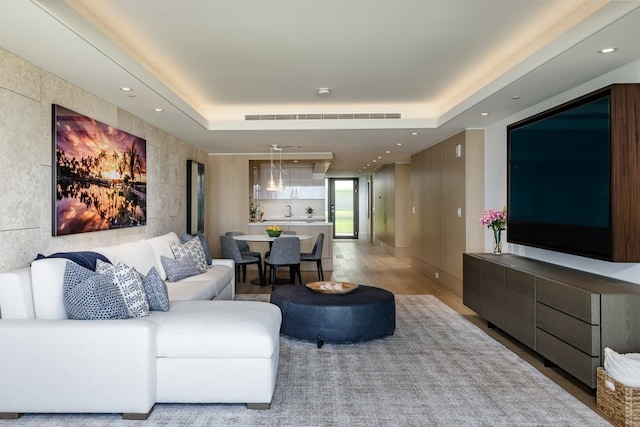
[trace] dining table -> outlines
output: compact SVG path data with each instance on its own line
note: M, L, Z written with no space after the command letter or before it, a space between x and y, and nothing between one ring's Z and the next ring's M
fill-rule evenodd
M267 242L271 243L279 237L296 237L302 240L308 240L313 238L313 235L290 234L282 234L277 237L272 237L266 234L245 234L243 235L236 235L232 236L234 239L243 241L252 242Z
M266 234L249 234L237 235L231 236L236 240L244 241L249 242L269 242L269 248L271 248L273 241L280 237L296 237L300 240L308 240L313 239L314 236L310 235L298 234L282 234L277 237L273 236L273 237ZM262 281L258 278L256 279L252 279L251 283L263 286L267 284L266 278Z

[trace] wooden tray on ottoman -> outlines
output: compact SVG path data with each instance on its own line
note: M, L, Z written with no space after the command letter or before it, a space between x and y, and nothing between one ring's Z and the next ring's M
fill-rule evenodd
M307 283L306 287L314 291L319 293L330 294L344 294L352 292L358 288L358 284L351 283L347 282L323 281Z

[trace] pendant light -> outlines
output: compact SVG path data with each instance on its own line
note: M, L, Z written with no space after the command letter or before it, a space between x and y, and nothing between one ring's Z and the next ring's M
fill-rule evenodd
M285 189L285 188L282 175L282 162L281 158L282 152L282 148L280 148L279 151L279 178L277 188L278 191L281 191Z
M273 173L273 149L271 146L270 151L270 164L269 179L267 183L266 191L277 191L277 189L274 178Z

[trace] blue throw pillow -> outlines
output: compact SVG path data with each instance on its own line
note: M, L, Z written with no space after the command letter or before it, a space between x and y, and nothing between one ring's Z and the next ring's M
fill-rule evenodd
M96 261L101 260L105 262L109 262L109 260L103 255L99 253L90 251L82 251L80 252L59 252L46 256L39 254L37 255L36 260L40 259L49 258L64 258L69 260L81 266L92 270L96 270Z
M167 275L168 281L175 282L188 277L203 273L202 272L191 258L184 258L181 260L161 256L161 263Z
M155 311L168 311L170 306L167 287L165 283L162 279L158 271L155 267L152 267L146 276L140 274L143 285L146 295L150 310Z
M96 272L70 261L67 261L63 278L63 292L65 288L72 288L85 279L96 275Z
M108 276L99 274L68 261L65 271L63 289L63 295L65 308L70 319L87 320L125 319L129 317L127 306L119 291Z

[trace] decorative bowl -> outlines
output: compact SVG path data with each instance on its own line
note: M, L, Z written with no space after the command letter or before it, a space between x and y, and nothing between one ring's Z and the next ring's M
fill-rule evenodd
M323 281L315 282L307 283L305 286L315 292L327 294L344 294L349 293L356 290L359 285L354 283L346 282Z
M279 237L281 235L282 231L274 231L268 230L266 231L269 237Z

